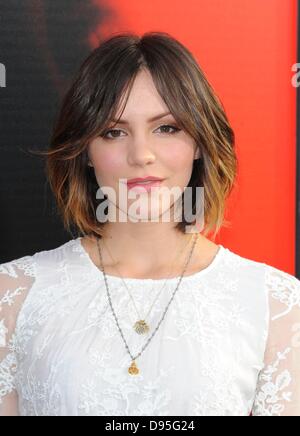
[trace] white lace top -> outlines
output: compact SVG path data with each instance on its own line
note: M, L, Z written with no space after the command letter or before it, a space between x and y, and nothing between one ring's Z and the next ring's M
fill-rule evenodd
M43 416L145 416L248 416L300 416L300 280L271 266L242 257L221 245L219 251L211 264L205 269L183 278L164 320L149 344L136 362L140 371L139 375L130 375L128 371L131 361L110 308L103 274L94 264L81 243L80 237L51 250L38 252L0 265L0 415ZM148 335L138 335L132 328L138 318L132 301L120 277L107 275L112 303L132 355L137 355L159 322L180 277L168 279L147 320L150 328ZM140 313L144 315L148 311L158 292L165 283L164 279L126 279Z

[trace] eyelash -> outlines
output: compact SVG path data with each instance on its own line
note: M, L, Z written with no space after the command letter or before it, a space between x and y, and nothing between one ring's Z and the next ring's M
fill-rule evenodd
M106 136L108 133L118 131L116 132L121 132L121 130L119 129L112 129L105 131L101 136L105 139L111 140L119 138L120 137L110 138L106 137ZM163 127L168 127L174 129L174 131L168 134L174 134L178 133L181 129L180 129L173 125L162 125L157 128L159 129ZM163 132L167 134L169 133Z

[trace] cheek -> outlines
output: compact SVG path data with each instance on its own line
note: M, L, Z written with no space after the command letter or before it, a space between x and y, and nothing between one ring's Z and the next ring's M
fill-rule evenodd
M184 171L190 171L193 165L194 159L193 149L191 145L183 143L184 142L180 142L172 145L172 149L167 152L163 157L164 161L171 171L180 174L184 173Z
M120 153L115 153L110 150L102 150L98 149L97 151L92 154L93 158L95 173L99 176L104 180L111 180L112 177L116 178L124 173L124 160Z

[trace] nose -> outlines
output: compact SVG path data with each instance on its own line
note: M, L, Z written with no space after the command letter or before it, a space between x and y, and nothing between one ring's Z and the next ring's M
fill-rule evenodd
M132 139L128 149L128 164L134 166L143 166L153 162L156 160L155 154L149 145L151 141L144 136L141 135Z

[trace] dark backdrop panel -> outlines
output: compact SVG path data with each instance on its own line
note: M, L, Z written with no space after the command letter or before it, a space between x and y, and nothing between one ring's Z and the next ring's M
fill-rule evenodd
M64 229L61 221L56 214L54 200L44 173L44 160L27 151L34 149L44 149L48 147L52 127L63 94L72 76L91 49L88 42L88 36L92 29L101 22L103 15L99 6L92 6L92 2L81 0L72 1L68 0L44 0L38 1L0 0L0 62L6 66L6 88L0 88L0 193L1 208L0 223L1 228L0 263L42 250L54 248L72 238Z

